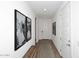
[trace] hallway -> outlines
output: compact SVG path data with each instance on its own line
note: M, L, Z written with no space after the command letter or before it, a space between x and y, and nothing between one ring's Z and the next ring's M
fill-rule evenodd
M37 53L37 58L60 58L61 57L58 52L55 46L52 42L51 40L47 40L43 39L44 40L40 40L38 44L39 44L38 55Z
M1 38L0 45L0 59L1 57L4 58L36 58L72 58L77 57L79 58L79 26L78 27L79 23L79 8L76 6L79 6L79 2L67 1L14 1L16 2L10 1L5 1L7 2L1 1L3 2L0 2L0 19L0 28L1 26L0 33L0 40Z

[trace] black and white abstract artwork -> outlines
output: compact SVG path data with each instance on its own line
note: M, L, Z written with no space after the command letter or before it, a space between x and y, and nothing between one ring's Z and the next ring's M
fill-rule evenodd
M31 19L29 18L27 18L27 40L30 40L31 38Z
M52 29L52 31L55 36L56 34L56 22L52 23L53 28L52 26L53 31Z
M25 43L31 39L31 19L27 17L23 14L20 12L16 10L15 11L15 50L19 49L19 48L25 44Z

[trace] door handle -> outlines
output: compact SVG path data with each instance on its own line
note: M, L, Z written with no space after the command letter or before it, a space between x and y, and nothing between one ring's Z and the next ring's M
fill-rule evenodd
M43 29L41 32L43 33Z
M70 44L65 44L68 46L70 46Z
M71 42L69 39L68 42Z

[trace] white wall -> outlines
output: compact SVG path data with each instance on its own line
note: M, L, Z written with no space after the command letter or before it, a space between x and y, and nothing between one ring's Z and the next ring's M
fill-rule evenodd
M26 52L31 46L35 44L35 19L34 21L35 17L34 15L28 6L26 2L0 2L0 57L23 57ZM14 51L14 22L15 24L14 19L14 9L16 9L30 18L31 18L32 22L32 39L29 41L16 51Z
M53 19L52 22L55 22L56 20L56 36L52 35L52 39L55 45L59 52L61 56L66 57L71 57L71 47L69 48L68 49L67 44L72 44L68 42L70 40L71 42L71 38L70 33L71 31L70 30L71 26L70 28L71 21L70 14L71 16L70 11L71 11L69 2L67 2L63 3L63 4L60 8L56 15Z
M79 1L74 1L72 2L71 3L71 20L72 18L71 25L71 33L72 45L72 57L76 57L77 58L78 57L79 59Z
M37 37L36 35L37 39L37 40L42 39L51 39L52 32L52 28L51 19L45 19L37 18L37 28L36 26L37 30ZM42 33L42 31L43 31L43 32Z

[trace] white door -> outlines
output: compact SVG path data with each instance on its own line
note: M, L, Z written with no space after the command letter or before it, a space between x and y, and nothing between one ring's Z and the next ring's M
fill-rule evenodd
M70 29L71 31L70 26L71 22L70 17L70 13L71 15L70 10L70 5L69 4L65 4L67 5L63 8L62 12L62 16L61 23L62 21L61 32L61 52L63 57L69 57L67 58L71 57L71 37L70 32L71 34Z
M51 32L52 28L51 30L51 24L49 20L50 19L43 19L39 20L39 38L42 39L50 39L51 37Z

